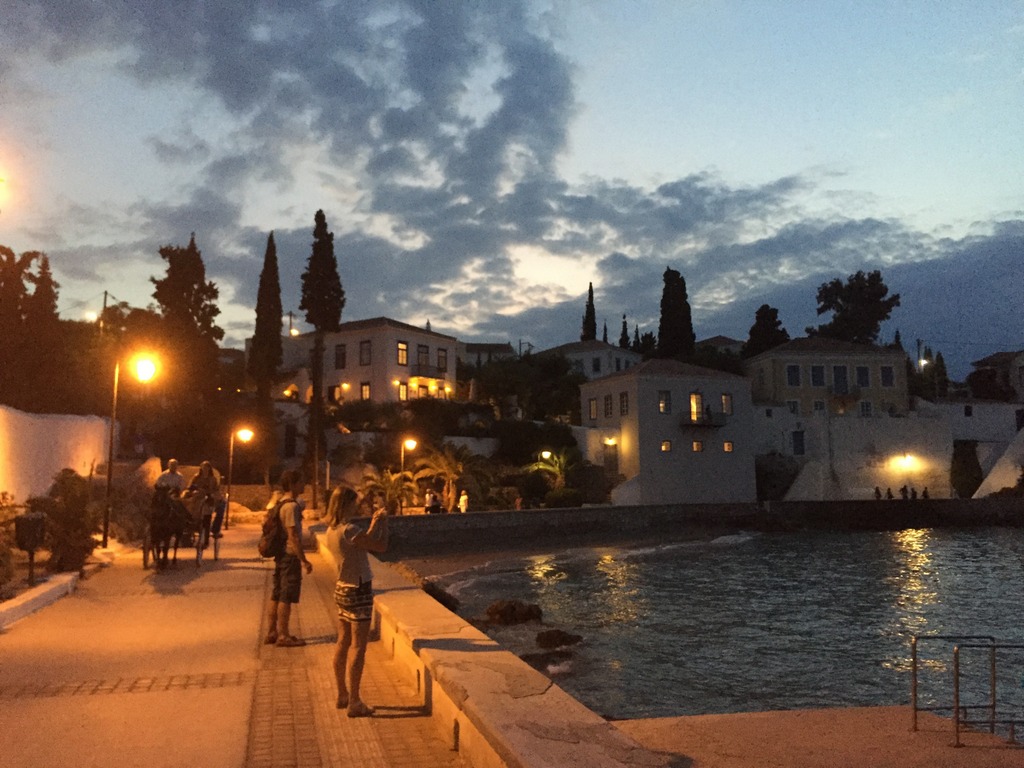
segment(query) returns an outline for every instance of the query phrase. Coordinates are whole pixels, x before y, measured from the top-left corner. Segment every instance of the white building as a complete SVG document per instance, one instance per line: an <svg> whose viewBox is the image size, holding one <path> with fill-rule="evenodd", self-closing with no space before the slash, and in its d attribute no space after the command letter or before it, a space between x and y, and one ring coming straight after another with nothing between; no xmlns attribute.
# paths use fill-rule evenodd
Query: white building
<svg viewBox="0 0 1024 768"><path fill-rule="evenodd" d="M540 355L559 355L567 359L574 370L592 380L631 368L642 361L642 354L598 340L589 340L568 343L536 353Z"/></svg>
<svg viewBox="0 0 1024 768"><path fill-rule="evenodd" d="M449 398L455 390L457 339L453 337L383 317L342 323L338 332L325 334L324 375L324 391L329 401L341 403L353 400L370 400L376 402L404 401L424 397ZM293 399L309 402L312 390L308 369L314 333L306 333L283 338L282 369L285 379L279 388Z"/></svg>
<svg viewBox="0 0 1024 768"><path fill-rule="evenodd" d="M598 456L594 440L581 440L589 459L626 478L624 482L611 491L614 504L713 503L753 502L756 498L750 384L744 377L674 361L653 359L581 385L582 424L593 434L600 435L601 452Z"/></svg>

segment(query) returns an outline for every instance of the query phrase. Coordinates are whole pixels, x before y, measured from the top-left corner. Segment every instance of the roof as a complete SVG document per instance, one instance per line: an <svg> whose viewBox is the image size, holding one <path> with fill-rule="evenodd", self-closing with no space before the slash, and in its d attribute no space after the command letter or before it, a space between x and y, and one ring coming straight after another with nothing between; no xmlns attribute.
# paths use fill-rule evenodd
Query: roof
<svg viewBox="0 0 1024 768"><path fill-rule="evenodd" d="M888 353L896 355L906 355L903 351L897 348L883 347L872 344L862 344L820 336L797 338L754 356L751 360L756 360L763 357L783 355L833 353L856 354L871 354Z"/></svg>
<svg viewBox="0 0 1024 768"><path fill-rule="evenodd" d="M572 342L564 344L535 353L544 355L551 354L559 354L564 355L569 354L611 350L622 353L629 353L635 355L639 354L630 349L626 349L613 344L594 339L596 340L591 340Z"/></svg>
<svg viewBox="0 0 1024 768"><path fill-rule="evenodd" d="M1024 352L1020 351L1004 351L997 352L979 360L971 362L971 365L976 368L998 368L1005 367L1011 364L1013 360Z"/></svg>
<svg viewBox="0 0 1024 768"><path fill-rule="evenodd" d="M638 378L662 378L666 377L691 378L715 378L737 380L746 380L746 377L736 374L686 363L673 359L650 359L622 371L616 372L590 382L597 385L614 379L627 377Z"/></svg>
<svg viewBox="0 0 1024 768"><path fill-rule="evenodd" d="M343 322L339 325L338 332L356 331L366 329L390 327L402 330L413 331L455 341L456 337L444 334L425 328L420 327L385 317L376 317L367 319ZM311 336L313 332L306 332L299 336Z"/></svg>
<svg viewBox="0 0 1024 768"><path fill-rule="evenodd" d="M463 342L461 346L469 353L498 352L512 354L516 353L510 342Z"/></svg>
<svg viewBox="0 0 1024 768"><path fill-rule="evenodd" d="M716 335L696 342L694 346L710 346L720 348L738 346L742 346L745 342L733 338L722 335Z"/></svg>

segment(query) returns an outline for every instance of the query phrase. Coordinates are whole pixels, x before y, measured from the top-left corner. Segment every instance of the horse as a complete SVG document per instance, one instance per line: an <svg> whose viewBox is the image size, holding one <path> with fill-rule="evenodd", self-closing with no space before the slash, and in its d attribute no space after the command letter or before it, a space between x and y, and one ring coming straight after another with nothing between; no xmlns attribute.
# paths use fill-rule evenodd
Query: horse
<svg viewBox="0 0 1024 768"><path fill-rule="evenodd" d="M154 564L161 570L167 567L169 559L176 566L178 546L191 522L191 514L176 494L166 488L158 487L154 494L151 506L150 523L150 535L153 546ZM173 538L173 559L171 559L171 542Z"/></svg>

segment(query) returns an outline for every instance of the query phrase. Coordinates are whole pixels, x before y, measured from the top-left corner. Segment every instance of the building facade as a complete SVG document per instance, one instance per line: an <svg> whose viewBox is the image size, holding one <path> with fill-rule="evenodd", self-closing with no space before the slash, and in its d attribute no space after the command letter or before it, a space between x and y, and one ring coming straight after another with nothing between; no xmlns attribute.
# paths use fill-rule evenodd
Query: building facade
<svg viewBox="0 0 1024 768"><path fill-rule="evenodd" d="M642 361L642 355L631 350L622 348L599 340L589 340L565 344L539 352L538 355L559 355L567 359L574 370L591 380L629 369Z"/></svg>
<svg viewBox="0 0 1024 768"><path fill-rule="evenodd" d="M750 384L744 377L669 360L650 360L625 370L581 384L582 425L602 434L603 455L587 457L626 479L612 491L613 504L709 503L752 502L756 499Z"/></svg>
<svg viewBox="0 0 1024 768"><path fill-rule="evenodd" d="M341 403L357 400L380 402L400 402L423 397L450 398L455 390L457 339L453 337L383 317L342 323L338 332L325 334L324 371L324 391L329 401ZM283 338L282 369L288 372L288 381L283 382L281 389L292 399L308 402L312 395L308 367L314 333L306 333Z"/></svg>

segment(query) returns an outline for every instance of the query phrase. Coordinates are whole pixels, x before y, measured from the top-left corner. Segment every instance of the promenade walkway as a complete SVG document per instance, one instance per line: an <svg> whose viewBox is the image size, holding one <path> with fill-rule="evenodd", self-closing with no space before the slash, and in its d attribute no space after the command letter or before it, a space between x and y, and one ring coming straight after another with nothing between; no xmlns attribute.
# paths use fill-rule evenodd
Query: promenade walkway
<svg viewBox="0 0 1024 768"><path fill-rule="evenodd" d="M331 660L334 640L333 573L318 555L310 554L315 573L304 582L303 599L293 617L292 631L310 642L305 648L278 648L261 644L272 565L255 556L256 525L235 526L226 534L219 563L207 560L199 570L183 550L177 568L159 573L143 570L138 552L121 553L113 565L80 582L75 593L8 627L0 636L0 764L7 766L104 766L153 768L189 765L258 768L357 766L364 768L440 768L461 766L458 756L443 743L414 689L400 684L379 644L370 643L363 697L378 710L372 719L350 719L336 708Z"/></svg>

